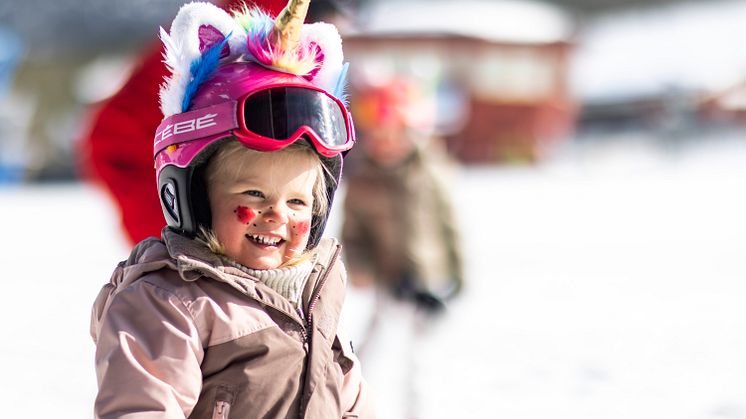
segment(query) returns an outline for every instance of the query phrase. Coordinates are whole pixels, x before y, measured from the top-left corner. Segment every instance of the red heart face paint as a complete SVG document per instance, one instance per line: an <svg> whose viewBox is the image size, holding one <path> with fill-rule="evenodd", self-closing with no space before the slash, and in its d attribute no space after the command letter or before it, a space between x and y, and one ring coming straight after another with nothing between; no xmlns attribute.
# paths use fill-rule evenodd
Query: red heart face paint
<svg viewBox="0 0 746 419"><path fill-rule="evenodd" d="M243 206L238 206L234 211L239 221L244 224L249 224L256 216L255 212L251 209L247 207Z"/></svg>

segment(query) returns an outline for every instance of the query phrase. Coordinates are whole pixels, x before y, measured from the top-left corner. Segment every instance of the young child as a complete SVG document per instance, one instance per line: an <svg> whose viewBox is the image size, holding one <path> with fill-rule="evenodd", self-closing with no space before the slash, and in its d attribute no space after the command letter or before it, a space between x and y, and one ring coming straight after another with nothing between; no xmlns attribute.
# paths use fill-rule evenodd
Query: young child
<svg viewBox="0 0 746 419"><path fill-rule="evenodd" d="M355 112L359 138L358 153L345 178L347 189L341 235L351 284L359 291L351 297L368 295L355 306L357 325L350 323L348 329L359 334L356 338L356 348L365 365L373 365L366 376L380 403L376 410L383 417L395 419L423 416L420 384L423 376L420 360L427 355L430 333L450 302L462 289L464 280L459 228L453 206L453 190L446 178L452 168L446 156L436 147L438 139L434 135L434 100L412 79L399 77L373 86L358 82L352 107ZM359 308L366 300L371 307L367 320Z"/></svg>
<svg viewBox="0 0 746 419"><path fill-rule="evenodd" d="M96 346L96 366L99 389L95 404L95 417L182 417L199 418L256 417L364 418L374 416L358 363L348 341L338 335L337 324L344 296L345 274L340 259L340 247L334 239L321 238L341 172L342 154L354 145L351 118L344 104L338 99L344 79L341 42L334 26L323 24L301 25L308 2L292 1L275 22L259 10L245 8L233 17L209 3L189 3L178 12L169 33L160 32L166 48L166 61L173 73L161 90L161 105L165 118L156 132L154 146L158 191L167 224L160 239L150 238L138 243L127 260L121 263L94 303L91 330Z"/></svg>

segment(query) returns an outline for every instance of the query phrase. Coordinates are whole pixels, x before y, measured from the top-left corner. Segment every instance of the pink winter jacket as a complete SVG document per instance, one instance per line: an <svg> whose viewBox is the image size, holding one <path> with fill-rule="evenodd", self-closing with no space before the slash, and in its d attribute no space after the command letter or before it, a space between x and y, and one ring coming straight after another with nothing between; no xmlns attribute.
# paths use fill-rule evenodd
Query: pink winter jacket
<svg viewBox="0 0 746 419"><path fill-rule="evenodd" d="M163 242L152 237L136 245L127 261L120 263L108 284L103 287L93 306L91 333L96 344L96 367L99 390L95 404L95 417L100 418L324 418L373 418L371 401L367 394L358 363L348 341L337 336L337 324L344 296L344 270L339 259L340 247L333 239L324 239L317 248L318 258L303 293L303 317L284 297L241 270L224 263L222 259L194 241L165 229Z"/></svg>

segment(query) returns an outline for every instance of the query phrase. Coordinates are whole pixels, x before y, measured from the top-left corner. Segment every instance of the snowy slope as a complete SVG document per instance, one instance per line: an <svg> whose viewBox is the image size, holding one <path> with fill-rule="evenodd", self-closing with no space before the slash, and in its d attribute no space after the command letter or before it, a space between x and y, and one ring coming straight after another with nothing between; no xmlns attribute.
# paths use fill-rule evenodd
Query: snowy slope
<svg viewBox="0 0 746 419"><path fill-rule="evenodd" d="M671 156L635 143L570 150L564 157L535 168L489 168L465 170L453 191L464 228L470 288L439 327L421 361L427 368L424 384L428 418L558 418L577 419L746 418L746 164L746 143L733 140L691 147ZM0 389L4 417L89 418L95 390L93 345L88 334L89 305L117 262L128 252L119 238L111 206L101 193L80 185L0 188L0 218L5 221L0 265L4 271L0 357L3 361Z"/></svg>
<svg viewBox="0 0 746 419"><path fill-rule="evenodd" d="M92 404L96 388L93 360L94 347L88 331L91 305L100 288L108 279L117 261L126 257L128 251L118 237L116 219L106 198L92 189L76 185L58 185L0 189L0 217L4 222L1 257L3 302L0 306L0 324L2 372L0 376L0 398L4 407L2 417L65 418L92 418Z"/></svg>

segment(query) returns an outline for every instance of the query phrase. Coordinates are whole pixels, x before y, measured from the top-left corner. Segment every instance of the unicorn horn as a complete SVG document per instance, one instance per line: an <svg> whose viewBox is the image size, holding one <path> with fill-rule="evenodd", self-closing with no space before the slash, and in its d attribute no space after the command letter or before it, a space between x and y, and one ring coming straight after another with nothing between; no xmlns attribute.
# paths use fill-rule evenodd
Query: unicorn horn
<svg viewBox="0 0 746 419"><path fill-rule="evenodd" d="M275 20L273 34L275 44L278 45L281 51L294 51L299 42L301 29L305 19L310 2L310 0L290 0L288 4L280 13Z"/></svg>

